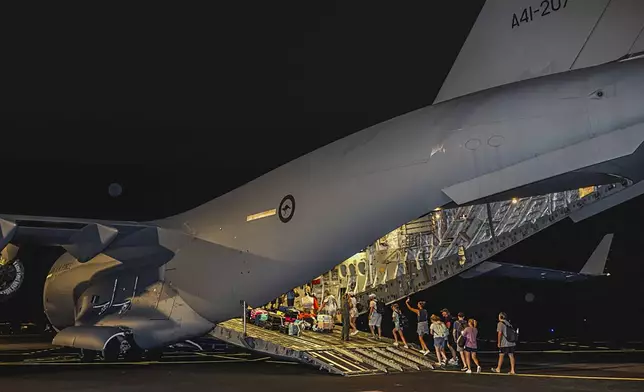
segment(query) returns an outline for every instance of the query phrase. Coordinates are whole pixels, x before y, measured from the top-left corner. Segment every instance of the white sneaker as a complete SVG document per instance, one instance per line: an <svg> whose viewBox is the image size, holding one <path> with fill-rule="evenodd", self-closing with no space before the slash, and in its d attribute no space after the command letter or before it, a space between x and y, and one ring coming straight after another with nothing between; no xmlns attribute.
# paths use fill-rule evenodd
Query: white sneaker
<svg viewBox="0 0 644 392"><path fill-rule="evenodd" d="M453 358L451 359L447 362L451 365L458 365L458 361L455 359Z"/></svg>
<svg viewBox="0 0 644 392"><path fill-rule="evenodd" d="M424 350L423 355L426 356L431 352L428 350L426 351L425 352Z"/></svg>
<svg viewBox="0 0 644 392"><path fill-rule="evenodd" d="M477 372L475 373L480 374L481 372L481 366L477 366Z"/></svg>
<svg viewBox="0 0 644 392"><path fill-rule="evenodd" d="M471 374L472 373L471 369L469 369L465 372L468 374Z"/></svg>
<svg viewBox="0 0 644 392"><path fill-rule="evenodd" d="M409 349L409 346L408 345L404 345L405 350L406 349Z"/></svg>
<svg viewBox="0 0 644 392"><path fill-rule="evenodd" d="M394 342L393 344L396 348L397 346L398 348L399 344L398 342Z"/></svg>
<svg viewBox="0 0 644 392"><path fill-rule="evenodd" d="M351 336L354 336L358 334L359 332L360 331L355 331L351 333Z"/></svg>
<svg viewBox="0 0 644 392"><path fill-rule="evenodd" d="M463 371L463 372L468 370L468 368L466 367L462 368L461 371Z"/></svg>
<svg viewBox="0 0 644 392"><path fill-rule="evenodd" d="M432 370L434 370L435 369L433 365L431 364L429 364L429 368Z"/></svg>

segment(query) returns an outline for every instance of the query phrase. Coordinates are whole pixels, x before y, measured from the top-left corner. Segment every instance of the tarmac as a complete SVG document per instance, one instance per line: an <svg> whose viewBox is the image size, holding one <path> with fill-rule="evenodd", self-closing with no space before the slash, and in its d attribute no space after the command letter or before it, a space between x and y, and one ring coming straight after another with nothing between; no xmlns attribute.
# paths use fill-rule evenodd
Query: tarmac
<svg viewBox="0 0 644 392"><path fill-rule="evenodd" d="M195 351L185 347L176 347L166 352L161 361L100 363L81 363L75 351L53 347L43 340L23 338L0 338L0 387L2 391L46 390L50 392L59 391L116 391L123 392L143 390L166 391L231 391L248 390L277 391L305 389L309 392L326 391L351 391L355 392L388 391L425 391L436 388L462 391L486 389L498 391L520 390L524 392L541 391L644 391L644 349L636 348L594 350L565 345L558 350L532 350L527 346L517 353L517 375L494 374L489 371L496 361L495 353L481 352L483 374L467 374L452 370L438 370L422 372L353 377L343 377L321 372L311 366L280 360L219 344L211 340L197 342L203 346L204 351Z"/></svg>

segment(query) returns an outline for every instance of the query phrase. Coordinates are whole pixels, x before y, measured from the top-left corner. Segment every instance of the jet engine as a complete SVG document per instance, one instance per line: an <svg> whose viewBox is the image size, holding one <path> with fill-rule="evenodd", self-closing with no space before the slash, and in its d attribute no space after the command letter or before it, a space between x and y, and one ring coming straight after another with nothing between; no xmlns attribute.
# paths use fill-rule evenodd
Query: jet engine
<svg viewBox="0 0 644 392"><path fill-rule="evenodd" d="M18 251L18 247L9 243L0 253L0 302L4 302L13 296L20 288L25 278L25 272L24 265L17 256Z"/></svg>

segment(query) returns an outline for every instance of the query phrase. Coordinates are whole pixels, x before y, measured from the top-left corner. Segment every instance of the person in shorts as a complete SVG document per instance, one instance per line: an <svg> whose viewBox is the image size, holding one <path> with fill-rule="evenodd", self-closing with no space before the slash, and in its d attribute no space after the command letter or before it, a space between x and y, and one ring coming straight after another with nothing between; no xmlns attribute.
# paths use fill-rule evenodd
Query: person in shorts
<svg viewBox="0 0 644 392"><path fill-rule="evenodd" d="M394 303L391 307L392 311L392 320L394 324L394 327L392 332L394 337L395 343L394 341L394 346L399 346L398 340L398 336L399 336L405 348L409 348L407 343L403 334L403 327L401 324L402 318L403 316L398 304Z"/></svg>
<svg viewBox="0 0 644 392"><path fill-rule="evenodd" d="M512 327L507 319L507 315L505 313L501 312L498 317L497 332L497 345L499 349L498 367L490 369L495 373L500 373L506 353L509 356L511 369L509 374L515 374L515 357L514 355L516 343L507 341L507 334L508 327Z"/></svg>
<svg viewBox="0 0 644 392"><path fill-rule="evenodd" d="M455 320L453 325L452 332L452 336L455 347L460 356L461 361L463 365L462 371L467 371L468 369L466 365L465 356L465 348L461 347L457 344L459 337L461 337L464 330L468 325L468 323L463 312L459 312L457 316L457 320Z"/></svg>
<svg viewBox="0 0 644 392"><path fill-rule="evenodd" d="M444 307L441 311L442 320L448 329L449 333L446 341L446 347L449 349L452 356L448 363L451 365L458 365L458 356L456 350L453 348L456 346L456 342L453 340L453 336L452 332L456 322L456 318L453 317L448 309Z"/></svg>
<svg viewBox="0 0 644 392"><path fill-rule="evenodd" d="M446 354L445 349L446 342L449 335L449 331L447 327L440 318L436 315L432 315L430 319L431 320L430 331L433 337L434 341L434 345L438 363L441 366L445 366L447 363L447 358Z"/></svg>
<svg viewBox="0 0 644 392"><path fill-rule="evenodd" d="M377 300L375 294L370 294L369 297L370 301L369 306L369 327L372 334L372 338L380 340L382 336L382 327L381 329L382 317L383 315L377 312ZM377 327L378 334L376 337L375 331Z"/></svg>
<svg viewBox="0 0 644 392"><path fill-rule="evenodd" d="M429 333L428 320L428 313L425 307L425 302L420 300L417 304L418 308L413 308L409 303L411 298L406 298L406 304L407 308L418 316L417 333L419 337L419 341L421 346L421 353L426 356L430 351L427 346L424 340L424 336Z"/></svg>
<svg viewBox="0 0 644 392"><path fill-rule="evenodd" d="M466 373L472 373L471 366L471 360L477 365L477 373L481 373L481 367L477 357L477 339L478 331L477 327L478 323L475 319L469 319L467 323L467 327L462 331L462 335L465 339L465 353Z"/></svg>

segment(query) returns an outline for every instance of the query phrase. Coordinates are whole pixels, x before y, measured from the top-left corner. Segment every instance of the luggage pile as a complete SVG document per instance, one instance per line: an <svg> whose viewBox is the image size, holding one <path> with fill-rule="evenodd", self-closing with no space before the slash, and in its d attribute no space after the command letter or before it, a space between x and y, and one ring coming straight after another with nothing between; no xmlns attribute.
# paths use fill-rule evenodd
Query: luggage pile
<svg viewBox="0 0 644 392"><path fill-rule="evenodd" d="M280 307L277 312L271 313L261 308L252 309L248 311L247 316L250 320L250 322L262 328L276 331L293 336L299 336L303 330L311 330L319 332L332 332L335 324L332 316L324 314L314 315L316 314L301 312L293 307Z"/></svg>

